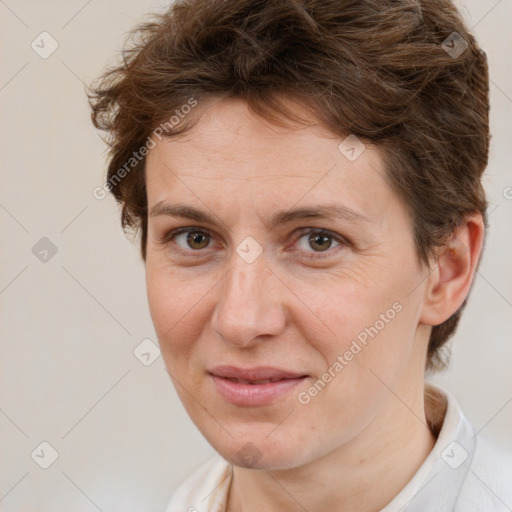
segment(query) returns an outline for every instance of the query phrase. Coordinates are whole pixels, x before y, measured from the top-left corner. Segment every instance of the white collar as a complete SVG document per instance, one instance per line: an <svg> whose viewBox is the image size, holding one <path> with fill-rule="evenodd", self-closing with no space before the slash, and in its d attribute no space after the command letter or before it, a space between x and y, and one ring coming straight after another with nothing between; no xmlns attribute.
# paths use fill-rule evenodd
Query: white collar
<svg viewBox="0 0 512 512"><path fill-rule="evenodd" d="M429 509L437 512L450 512L454 510L457 499L471 465L475 448L475 432L472 426L462 412L458 403L451 393L437 385L426 383L432 390L445 396L447 403L447 407L443 423L435 444L432 450L416 473L404 488L399 493L381 512L424 512Z"/></svg>

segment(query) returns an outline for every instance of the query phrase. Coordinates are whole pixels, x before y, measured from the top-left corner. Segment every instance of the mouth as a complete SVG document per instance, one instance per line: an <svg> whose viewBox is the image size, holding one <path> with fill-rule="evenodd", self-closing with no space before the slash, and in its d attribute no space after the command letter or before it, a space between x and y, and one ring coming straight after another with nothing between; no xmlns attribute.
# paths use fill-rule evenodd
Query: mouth
<svg viewBox="0 0 512 512"><path fill-rule="evenodd" d="M257 406L266 405L286 397L297 386L309 378L309 375L275 368L267 367L248 368L244 369L231 366L222 366L215 368L208 372L215 385L216 391L227 401L238 406Z"/></svg>
<svg viewBox="0 0 512 512"><path fill-rule="evenodd" d="M291 380L287 378L271 378L269 379L251 380L234 378L220 377L226 379L232 382L235 382L239 384L252 385L268 384L269 383L278 382L286 380Z"/></svg>

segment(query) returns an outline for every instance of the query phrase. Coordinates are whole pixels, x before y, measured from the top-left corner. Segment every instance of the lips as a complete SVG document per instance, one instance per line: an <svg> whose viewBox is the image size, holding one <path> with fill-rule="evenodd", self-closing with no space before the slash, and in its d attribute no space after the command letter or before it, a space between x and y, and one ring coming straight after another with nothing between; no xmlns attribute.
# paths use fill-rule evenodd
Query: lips
<svg viewBox="0 0 512 512"><path fill-rule="evenodd" d="M273 367L256 367L244 369L233 366L217 366L210 371L211 374L224 378L245 384L264 384L270 382L274 382L286 379L294 379L307 376L307 374L288 371Z"/></svg>
<svg viewBox="0 0 512 512"><path fill-rule="evenodd" d="M266 384L272 382L277 382L286 379L280 378L263 379L257 380L250 380L234 378L230 378L224 377L233 382L235 382L241 384L247 384L251 385Z"/></svg>
<svg viewBox="0 0 512 512"><path fill-rule="evenodd" d="M261 406L269 404L287 396L309 376L304 374L271 367L241 368L230 366L219 366L214 368L209 372L216 389L225 400L237 406Z"/></svg>

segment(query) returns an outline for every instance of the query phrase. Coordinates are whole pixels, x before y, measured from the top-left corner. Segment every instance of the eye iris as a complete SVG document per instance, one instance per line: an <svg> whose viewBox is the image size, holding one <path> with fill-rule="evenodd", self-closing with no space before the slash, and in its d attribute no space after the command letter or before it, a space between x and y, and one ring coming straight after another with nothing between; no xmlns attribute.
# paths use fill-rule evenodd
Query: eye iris
<svg viewBox="0 0 512 512"><path fill-rule="evenodd" d="M187 236L187 243L188 243L190 247L197 249L201 249L207 246L209 241L208 236L207 234L199 232L189 232ZM193 245L198 243L199 247Z"/></svg>
<svg viewBox="0 0 512 512"><path fill-rule="evenodd" d="M332 243L332 241L330 237L325 235L319 234L313 234L309 236L309 241L312 247L315 248L315 244L319 246L320 251L324 250L329 249ZM320 244L324 244L327 243L327 245L323 245L323 246Z"/></svg>

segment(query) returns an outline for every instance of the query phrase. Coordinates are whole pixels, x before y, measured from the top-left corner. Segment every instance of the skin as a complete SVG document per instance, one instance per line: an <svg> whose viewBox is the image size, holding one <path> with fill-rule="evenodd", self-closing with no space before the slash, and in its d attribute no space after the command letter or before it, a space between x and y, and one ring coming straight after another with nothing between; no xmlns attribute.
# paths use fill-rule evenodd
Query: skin
<svg viewBox="0 0 512 512"><path fill-rule="evenodd" d="M149 216L146 268L149 307L168 372L191 419L213 447L234 466L228 511L284 510L377 511L392 500L416 472L436 442L426 423L424 400L424 367L431 326L444 322L461 305L470 288L483 240L483 224L480 215L469 216L448 248L430 268L420 266L415 252L410 215L384 179L384 166L378 149L369 145L355 161L349 161L337 147L343 139L321 126L299 104L289 103L312 122L307 126L277 126L253 114L241 99L225 99L210 105L193 129L177 139L158 141L147 157L146 174L149 212L159 203L184 204L206 211L215 217L213 224L161 214ZM236 406L226 401L217 391L207 371L220 363L242 367L275 366L311 376L290 393L273 404L256 407ZM298 393L307 391L350 347L353 340L398 302L402 308L307 405L299 402ZM326 204L343 205L367 217L370 222L350 222L345 219L303 219L269 229L265 221L279 210ZM254 262L248 264L235 250L250 235L264 250ZM199 243L188 244L186 233L166 241L165 235L182 226L204 234ZM249 441L258 449L260 459L248 465L240 456ZM327 229L327 243L316 245L304 228Z"/></svg>

